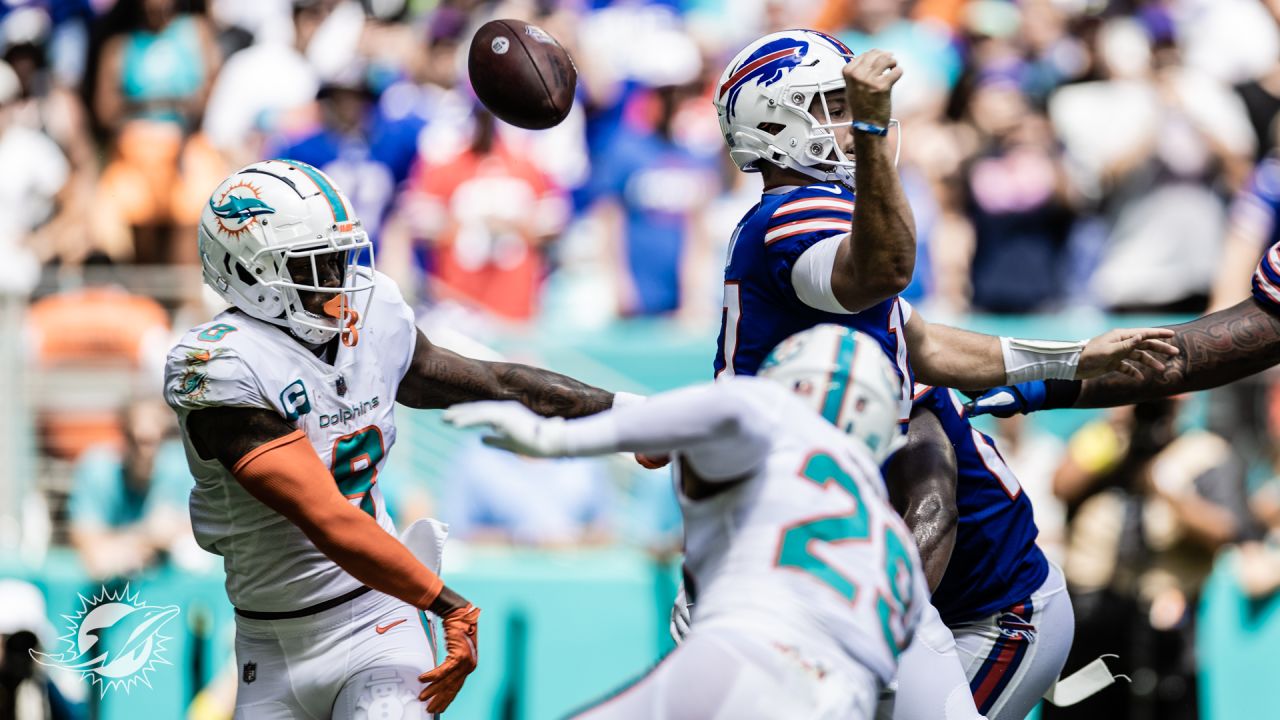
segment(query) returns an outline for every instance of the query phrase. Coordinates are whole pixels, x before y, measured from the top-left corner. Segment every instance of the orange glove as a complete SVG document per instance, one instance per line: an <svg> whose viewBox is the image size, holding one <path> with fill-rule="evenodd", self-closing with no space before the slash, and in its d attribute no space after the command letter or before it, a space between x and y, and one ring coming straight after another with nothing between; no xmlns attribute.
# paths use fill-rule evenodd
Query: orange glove
<svg viewBox="0 0 1280 720"><path fill-rule="evenodd" d="M462 687L468 675L478 666L478 617L481 611L470 603L450 612L441 618L445 637L447 656L444 662L419 677L420 681L428 684L419 695L419 699L427 703L427 710L431 713L443 713Z"/></svg>

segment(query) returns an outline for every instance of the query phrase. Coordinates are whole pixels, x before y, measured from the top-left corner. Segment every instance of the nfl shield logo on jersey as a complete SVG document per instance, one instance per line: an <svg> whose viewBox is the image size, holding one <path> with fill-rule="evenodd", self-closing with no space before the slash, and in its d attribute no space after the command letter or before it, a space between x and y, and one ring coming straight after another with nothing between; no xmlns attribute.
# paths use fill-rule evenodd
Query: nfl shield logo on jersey
<svg viewBox="0 0 1280 720"><path fill-rule="evenodd" d="M339 396L345 396L347 389L347 384L344 376L339 375L336 381L336 391Z"/></svg>
<svg viewBox="0 0 1280 720"><path fill-rule="evenodd" d="M256 662L246 662L243 667L243 675L242 673L243 681L247 684L252 684L256 679L256 669L257 667Z"/></svg>

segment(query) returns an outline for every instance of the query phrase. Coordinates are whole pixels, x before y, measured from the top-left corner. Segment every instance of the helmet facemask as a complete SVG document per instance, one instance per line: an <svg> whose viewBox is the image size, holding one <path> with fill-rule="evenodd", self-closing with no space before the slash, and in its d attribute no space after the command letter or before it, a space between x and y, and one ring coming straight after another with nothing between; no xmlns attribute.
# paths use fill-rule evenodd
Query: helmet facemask
<svg viewBox="0 0 1280 720"><path fill-rule="evenodd" d="M290 330L300 339L311 344L321 344L340 334L345 345L354 346L358 340L358 331L363 326L375 284L372 245L363 229L355 222L344 229L337 225L327 238L264 249L259 254L274 254L280 270L278 279L264 283L281 291L285 304L284 317ZM368 267L358 263L367 250Z"/></svg>
<svg viewBox="0 0 1280 720"><path fill-rule="evenodd" d="M800 161L789 155L785 161L787 166L821 181L839 181L852 188L855 184L856 172L856 157L847 156L838 141L835 131L839 128L852 128L853 118L839 122L833 122L826 94L835 90L844 90L845 84L842 76L836 79L818 83L793 84L788 86L779 104L788 111L801 115L809 127L808 140L804 145ZM901 146L901 130L898 120L891 118L888 127L896 129L894 164L898 163ZM815 116L810 109L816 101L822 117Z"/></svg>
<svg viewBox="0 0 1280 720"><path fill-rule="evenodd" d="M788 85L779 101L781 107L802 117L808 128L807 136L798 159L790 155L787 159L787 166L822 181L840 181L852 187L854 183L856 161L846 156L837 139L835 129L852 127L852 120L833 122L826 95L830 91L843 89L844 83L842 77L824 82ZM809 110L816 101L820 109L821 119Z"/></svg>

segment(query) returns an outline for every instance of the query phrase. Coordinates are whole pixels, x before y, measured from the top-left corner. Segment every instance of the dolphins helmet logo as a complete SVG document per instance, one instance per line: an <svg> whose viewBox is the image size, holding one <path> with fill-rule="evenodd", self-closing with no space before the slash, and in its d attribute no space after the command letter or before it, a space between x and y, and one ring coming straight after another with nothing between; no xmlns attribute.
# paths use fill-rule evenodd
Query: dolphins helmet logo
<svg viewBox="0 0 1280 720"><path fill-rule="evenodd" d="M229 186L215 201L212 197L208 203L220 230L232 236L237 236L257 222L256 218L261 215L273 214L277 211L261 199L259 189L247 181L241 181Z"/></svg>
<svg viewBox="0 0 1280 720"><path fill-rule="evenodd" d="M127 693L139 682L151 688L149 673L160 664L171 665L163 656L165 642L171 638L160 633L161 629L181 611L177 605L157 606L145 604L126 586L123 591L109 592L104 588L90 600L80 594L81 608L75 615L63 615L68 622L68 632L58 639L66 643L67 648L62 654L49 654L32 650L31 657L41 664L80 672L83 678L100 687L100 698L110 689L123 688Z"/></svg>
<svg viewBox="0 0 1280 720"><path fill-rule="evenodd" d="M789 37L783 37L758 47L721 86L717 95L724 100L729 120L733 118L738 97L743 89L750 83L768 86L777 82L790 70L800 65L809 48L809 42Z"/></svg>

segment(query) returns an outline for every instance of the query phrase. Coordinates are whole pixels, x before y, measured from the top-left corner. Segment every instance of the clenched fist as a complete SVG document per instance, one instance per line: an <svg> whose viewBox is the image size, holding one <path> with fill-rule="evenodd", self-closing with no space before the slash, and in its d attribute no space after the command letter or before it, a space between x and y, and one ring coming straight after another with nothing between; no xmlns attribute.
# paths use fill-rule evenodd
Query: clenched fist
<svg viewBox="0 0 1280 720"><path fill-rule="evenodd" d="M845 93L850 117L855 121L860 121L884 127L888 126L891 115L890 95L892 87L901 77L903 72L893 55L885 51L873 49L855 57L845 65L842 71L845 83Z"/></svg>

